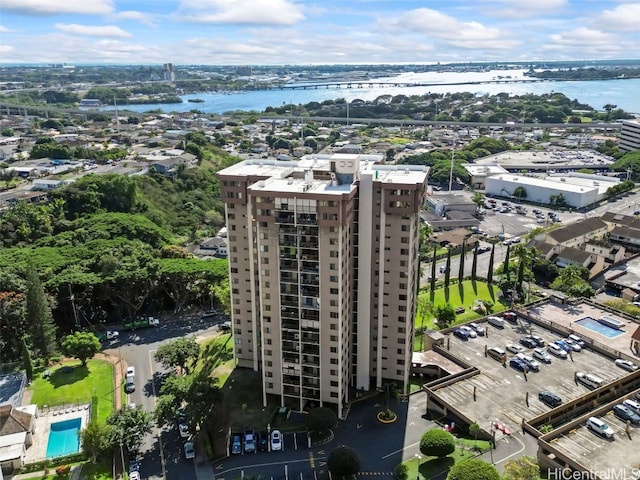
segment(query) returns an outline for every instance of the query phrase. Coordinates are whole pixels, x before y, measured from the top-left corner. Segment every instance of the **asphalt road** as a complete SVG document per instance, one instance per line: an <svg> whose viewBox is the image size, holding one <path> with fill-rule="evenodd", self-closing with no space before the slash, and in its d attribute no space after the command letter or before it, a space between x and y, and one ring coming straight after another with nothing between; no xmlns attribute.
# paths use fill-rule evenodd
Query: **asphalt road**
<svg viewBox="0 0 640 480"><path fill-rule="evenodd" d="M203 320L198 315L178 317L167 320L162 318L160 327L141 329L130 332L122 331L118 342L110 344L105 353L120 357L130 366L136 366L136 390L127 396L127 403L131 402L150 412L154 411L162 376L167 373L160 364L154 361L153 356L159 346L175 338L193 335L205 335L217 331L216 325L225 319L212 317ZM152 433L147 435L140 450L140 469L142 478L154 480L165 478L169 480L190 479L196 478L193 460L186 460L182 452L184 440L180 438L176 427L159 429L154 425Z"/></svg>

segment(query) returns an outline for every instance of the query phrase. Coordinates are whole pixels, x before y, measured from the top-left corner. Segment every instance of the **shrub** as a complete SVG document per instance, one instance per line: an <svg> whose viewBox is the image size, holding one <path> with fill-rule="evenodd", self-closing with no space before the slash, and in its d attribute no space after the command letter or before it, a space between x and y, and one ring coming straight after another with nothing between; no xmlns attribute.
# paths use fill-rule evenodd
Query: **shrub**
<svg viewBox="0 0 640 480"><path fill-rule="evenodd" d="M349 447L345 446L341 446L330 452L327 462L328 469L334 477L343 477L356 474L360 469L360 460L356 451Z"/></svg>
<svg viewBox="0 0 640 480"><path fill-rule="evenodd" d="M408 466L403 463L399 463L394 469L394 474L396 479L399 480L407 480L408 478Z"/></svg>
<svg viewBox="0 0 640 480"><path fill-rule="evenodd" d="M440 458L446 457L455 451L455 439L450 433L438 428L425 432L422 437L420 443L420 452L427 456L434 456Z"/></svg>
<svg viewBox="0 0 640 480"><path fill-rule="evenodd" d="M469 459L458 463L453 466L447 475L446 480L501 480L498 472L494 466L480 459Z"/></svg>
<svg viewBox="0 0 640 480"><path fill-rule="evenodd" d="M70 465L61 465L55 468L56 475L61 476L65 475L69 473L71 468Z"/></svg>

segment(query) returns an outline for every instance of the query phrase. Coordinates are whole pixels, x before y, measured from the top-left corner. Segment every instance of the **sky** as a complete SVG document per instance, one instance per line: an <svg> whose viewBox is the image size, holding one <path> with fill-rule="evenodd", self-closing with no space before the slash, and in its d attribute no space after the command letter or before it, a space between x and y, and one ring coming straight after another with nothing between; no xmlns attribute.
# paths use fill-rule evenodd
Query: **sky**
<svg viewBox="0 0 640 480"><path fill-rule="evenodd" d="M132 64L269 65L298 64L391 64L452 62L640 59L640 0L1 0L0 5L0 63Z"/></svg>

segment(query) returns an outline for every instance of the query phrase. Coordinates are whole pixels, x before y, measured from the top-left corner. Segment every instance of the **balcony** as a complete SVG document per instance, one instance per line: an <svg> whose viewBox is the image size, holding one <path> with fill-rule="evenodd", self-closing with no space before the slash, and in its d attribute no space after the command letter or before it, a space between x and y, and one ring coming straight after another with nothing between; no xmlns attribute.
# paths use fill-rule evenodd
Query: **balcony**
<svg viewBox="0 0 640 480"><path fill-rule="evenodd" d="M298 284L298 276L294 274L288 273L282 273L280 277L280 281L282 282Z"/></svg>
<svg viewBox="0 0 640 480"><path fill-rule="evenodd" d="M303 365L308 366L320 366L319 357L315 356L303 355L302 362Z"/></svg>
<svg viewBox="0 0 640 480"><path fill-rule="evenodd" d="M300 362L299 357L298 355L284 354L283 355L283 363L286 363L298 365Z"/></svg>
<svg viewBox="0 0 640 480"><path fill-rule="evenodd" d="M308 225L316 225L317 223L317 215L315 214L299 214L297 219L297 223L299 224Z"/></svg>
<svg viewBox="0 0 640 480"><path fill-rule="evenodd" d="M285 330L291 330L298 331L299 327L299 322L294 320L288 319L282 319L281 324L282 329Z"/></svg>
<svg viewBox="0 0 640 480"><path fill-rule="evenodd" d="M300 386L301 381L299 376L289 375L283 375L283 385L288 386Z"/></svg>
<svg viewBox="0 0 640 480"><path fill-rule="evenodd" d="M318 400L320 399L320 392L318 388L318 390L307 388L303 388L302 395L304 398Z"/></svg>
<svg viewBox="0 0 640 480"><path fill-rule="evenodd" d="M312 297L319 297L319 287L315 286L302 286L301 291L302 295Z"/></svg>
<svg viewBox="0 0 640 480"><path fill-rule="evenodd" d="M304 344L302 350L302 351L305 355L309 354L310 355L319 355L320 351L319 345L316 345Z"/></svg>
<svg viewBox="0 0 640 480"><path fill-rule="evenodd" d="M294 260L281 259L280 264L280 269L286 271L297 271L298 269L298 262Z"/></svg>
<svg viewBox="0 0 640 480"><path fill-rule="evenodd" d="M291 212L277 212L275 218L276 223L285 224L294 224L295 220L295 215Z"/></svg>
<svg viewBox="0 0 640 480"><path fill-rule="evenodd" d="M300 395L300 387L286 386L287 385L283 386L283 394L286 395L292 396L296 396L296 397Z"/></svg>

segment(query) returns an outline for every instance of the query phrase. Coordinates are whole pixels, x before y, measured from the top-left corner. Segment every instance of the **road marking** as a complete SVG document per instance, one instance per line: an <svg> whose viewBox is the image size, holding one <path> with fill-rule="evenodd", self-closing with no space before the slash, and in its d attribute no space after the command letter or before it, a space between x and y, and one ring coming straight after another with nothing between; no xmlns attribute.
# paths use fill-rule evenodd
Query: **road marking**
<svg viewBox="0 0 640 480"><path fill-rule="evenodd" d="M415 422L413 421L411 421L409 425L411 426L415 426Z"/></svg>
<svg viewBox="0 0 640 480"><path fill-rule="evenodd" d="M310 461L306 458L298 460L292 460L280 462L273 462L257 464L245 465L240 466L231 468L223 471L218 475L223 475L232 472L244 470L247 470L251 468L255 468L269 466L274 466L291 464L300 463L305 463ZM220 480L222 477L216 475L216 479Z"/></svg>
<svg viewBox="0 0 640 480"><path fill-rule="evenodd" d="M385 459L397 454L398 453L402 452L411 448L414 447L420 443L418 442L416 442L412 444L405 447L406 448L399 449L381 457L383 459Z"/></svg>
<svg viewBox="0 0 640 480"><path fill-rule="evenodd" d="M309 458L310 466L311 468L315 468L315 463L313 454L310 450L309 454Z"/></svg>
<svg viewBox="0 0 640 480"><path fill-rule="evenodd" d="M512 437L515 441L519 442L521 446L520 450L514 453L495 462L496 465L505 461L519 454L526 449L524 443L517 438L516 437Z"/></svg>

